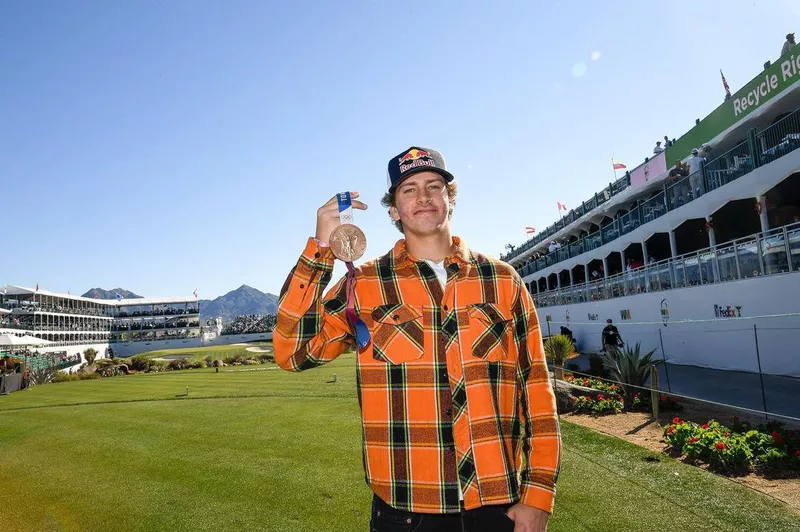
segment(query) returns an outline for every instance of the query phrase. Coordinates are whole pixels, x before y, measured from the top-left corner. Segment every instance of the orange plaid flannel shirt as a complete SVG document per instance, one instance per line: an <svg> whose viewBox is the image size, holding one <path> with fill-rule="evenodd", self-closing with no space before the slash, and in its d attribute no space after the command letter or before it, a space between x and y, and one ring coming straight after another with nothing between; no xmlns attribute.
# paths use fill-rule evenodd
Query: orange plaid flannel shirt
<svg viewBox="0 0 800 532"><path fill-rule="evenodd" d="M463 508L518 502L551 512L560 459L560 431L536 313L530 295L512 266L471 251L455 236L453 255L446 259L447 280L444 290L430 265L409 255L403 239L387 255L358 267L354 307L371 332L371 342L357 355L357 388L362 418L365 479L375 494L397 509L425 513L451 513L460 511L459 488L463 496ZM322 298L322 293L332 277L334 258L331 250L310 239L281 291L274 341L276 362L285 370L302 371L330 361L355 344L347 318L344 278Z"/></svg>

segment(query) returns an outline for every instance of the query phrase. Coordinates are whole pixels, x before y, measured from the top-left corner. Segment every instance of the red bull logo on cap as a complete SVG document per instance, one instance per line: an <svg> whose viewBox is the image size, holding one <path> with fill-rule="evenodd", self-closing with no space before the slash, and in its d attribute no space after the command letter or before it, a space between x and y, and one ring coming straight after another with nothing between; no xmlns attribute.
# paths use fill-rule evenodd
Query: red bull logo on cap
<svg viewBox="0 0 800 532"><path fill-rule="evenodd" d="M401 173L416 167L423 166L435 166L435 164L430 153L424 150L412 148L398 159L399 167Z"/></svg>

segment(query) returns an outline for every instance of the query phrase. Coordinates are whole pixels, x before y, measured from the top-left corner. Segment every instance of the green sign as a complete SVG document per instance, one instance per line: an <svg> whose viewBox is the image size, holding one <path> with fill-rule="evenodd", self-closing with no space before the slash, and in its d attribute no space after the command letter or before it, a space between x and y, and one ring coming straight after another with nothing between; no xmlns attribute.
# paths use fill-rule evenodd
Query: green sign
<svg viewBox="0 0 800 532"><path fill-rule="evenodd" d="M796 47L790 51L744 86L692 129L679 139L668 149L666 154L668 168L676 159L683 159L690 155L692 149L699 147L713 138L760 107L765 103L800 80L800 48Z"/></svg>

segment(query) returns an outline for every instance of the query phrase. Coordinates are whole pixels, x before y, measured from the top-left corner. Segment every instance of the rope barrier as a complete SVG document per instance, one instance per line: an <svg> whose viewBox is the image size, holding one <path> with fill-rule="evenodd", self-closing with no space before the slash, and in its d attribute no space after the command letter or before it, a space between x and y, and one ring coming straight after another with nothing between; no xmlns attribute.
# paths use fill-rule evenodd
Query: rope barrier
<svg viewBox="0 0 800 532"><path fill-rule="evenodd" d="M753 409L749 408L691 396L660 390L654 390L661 394L677 397L688 400L696 401L747 412L766 416L770 416L800 422L800 418L766 411ZM621 385L626 387L637 388L649 392L654 391L653 388L635 385L627 384L611 379L599 377L578 371L568 370L563 370L572 374L576 374L599 380Z"/></svg>
<svg viewBox="0 0 800 532"><path fill-rule="evenodd" d="M724 321L726 323L734 323L738 321L749 321L763 319L791 317L800 317L800 312L794 312L792 313L770 314L765 315L733 317L698 319L666 320L666 324L670 325L688 323L703 323ZM592 325L605 326L605 321L595 320L597 321L582 322L567 320L551 320L544 320L544 323L565 323L568 325ZM623 320L617 323L625 325L664 325L665 320L651 321L631 321ZM547 312L541 309L548 307L537 307L538 312Z"/></svg>

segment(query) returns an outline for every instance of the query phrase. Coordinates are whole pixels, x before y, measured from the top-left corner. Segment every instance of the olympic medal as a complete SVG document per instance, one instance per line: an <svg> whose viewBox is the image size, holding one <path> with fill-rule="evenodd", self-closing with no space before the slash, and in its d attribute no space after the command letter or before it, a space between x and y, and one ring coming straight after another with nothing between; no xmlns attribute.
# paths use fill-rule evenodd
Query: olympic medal
<svg viewBox="0 0 800 532"><path fill-rule="evenodd" d="M350 223L343 223L334 229L330 236L330 246L335 257L345 262L351 262L360 258L365 252L367 243L365 235L360 228Z"/></svg>

